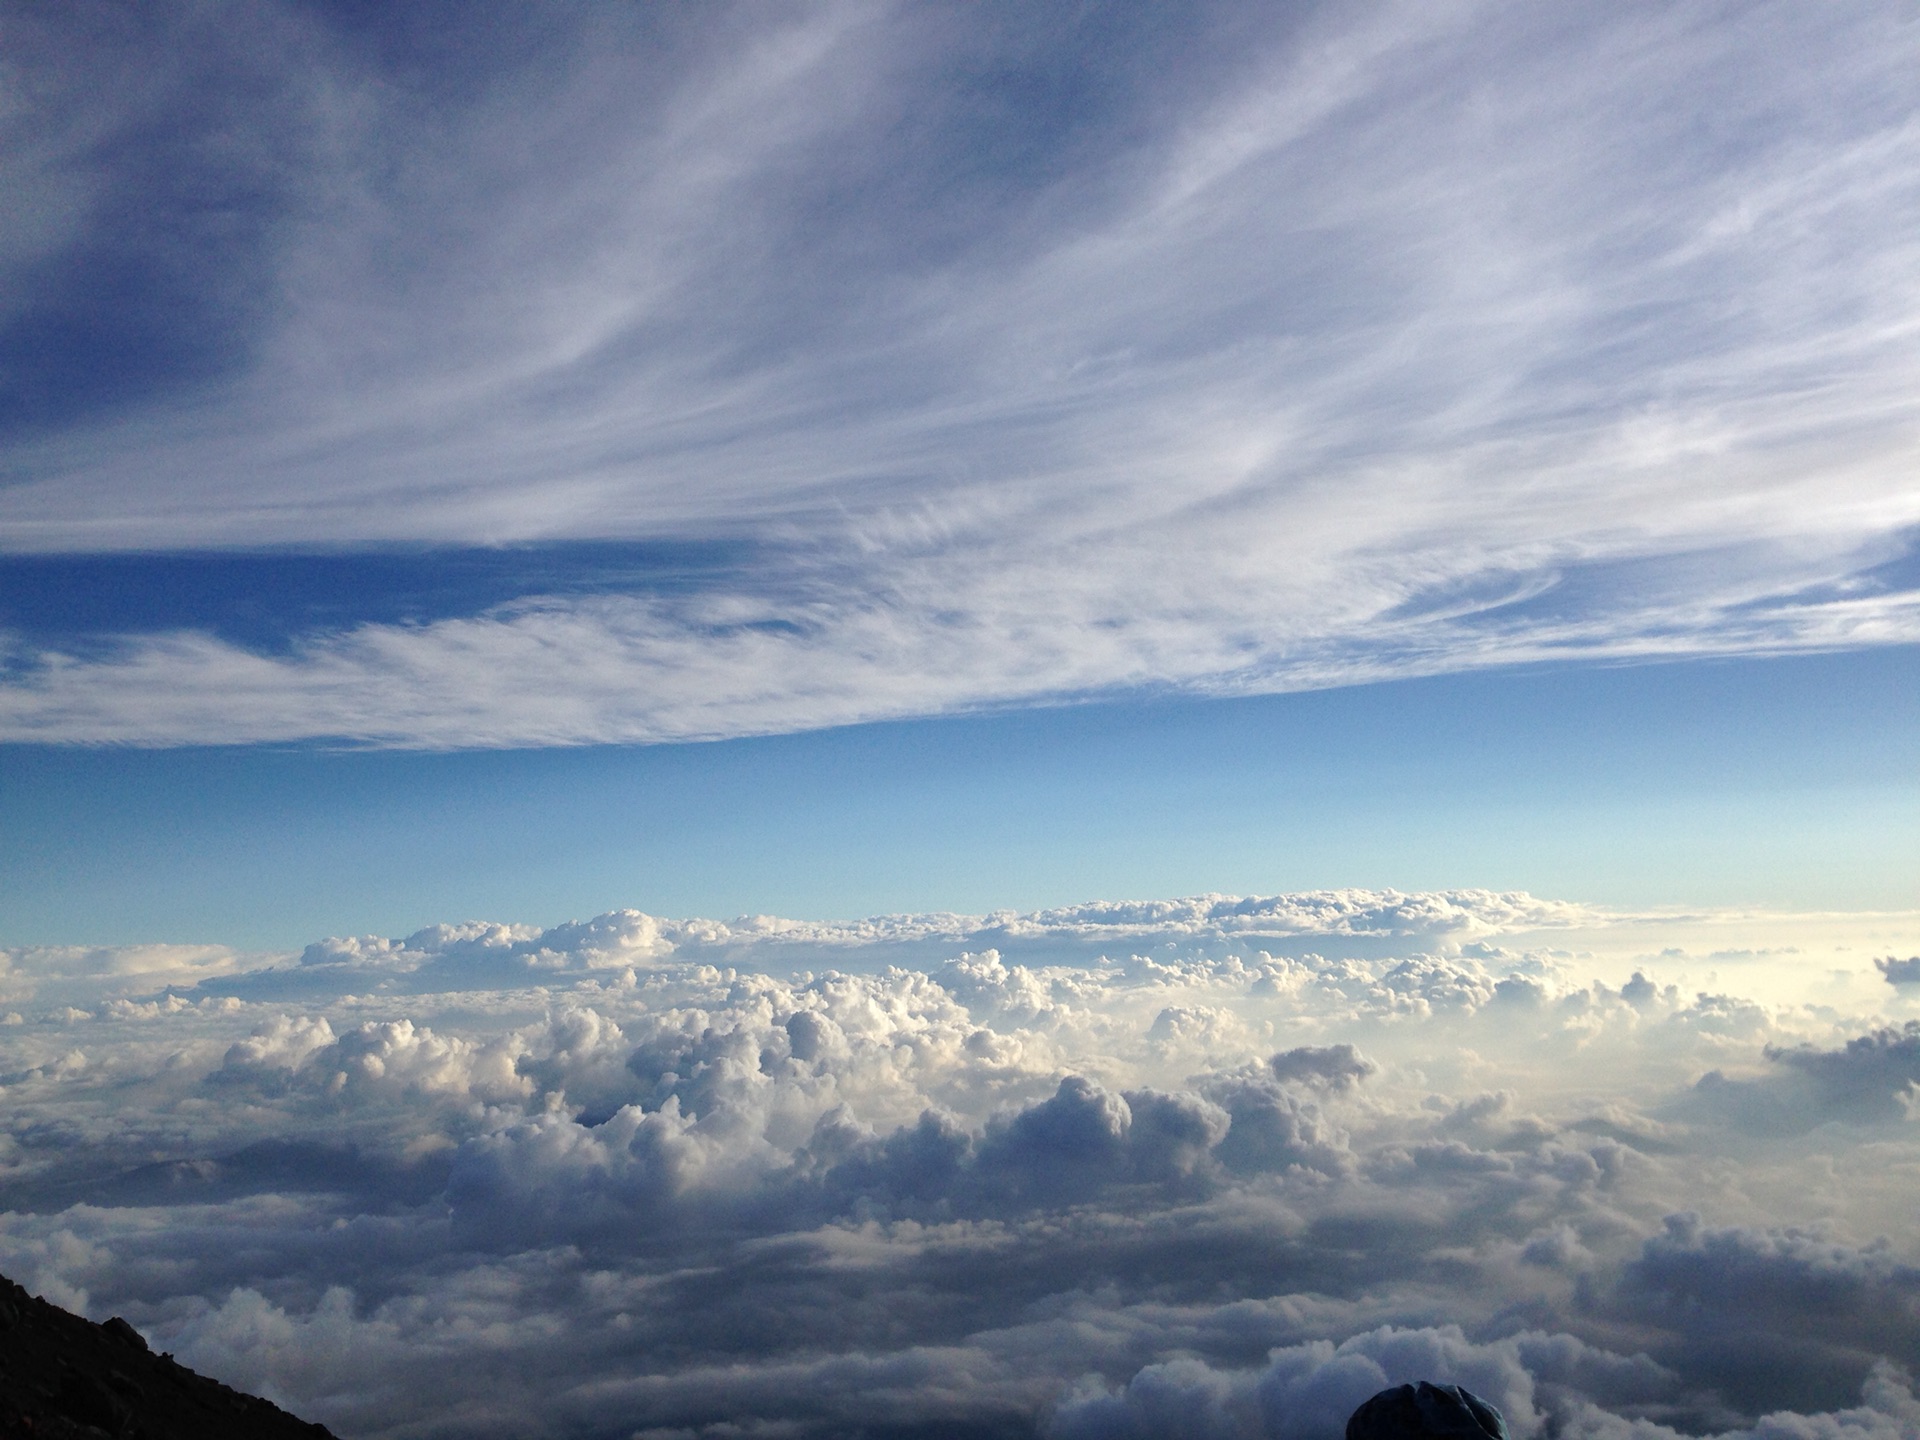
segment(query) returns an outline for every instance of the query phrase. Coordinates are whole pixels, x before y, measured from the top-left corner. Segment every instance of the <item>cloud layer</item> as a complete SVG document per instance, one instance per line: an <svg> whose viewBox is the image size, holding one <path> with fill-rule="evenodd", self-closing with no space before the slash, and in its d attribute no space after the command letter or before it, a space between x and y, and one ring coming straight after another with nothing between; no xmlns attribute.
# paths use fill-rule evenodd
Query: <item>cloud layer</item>
<svg viewBox="0 0 1920 1440"><path fill-rule="evenodd" d="M0 1150L0 1267L64 1304L130 1316L161 1348L353 1435L958 1435L1335 1437L1349 1409L1381 1386L1421 1377L1463 1383L1500 1404L1519 1437L1898 1437L1920 1425L1920 1274L1909 1200L1917 1041L1912 999L1857 957L1850 990L1808 961L1806 994L1763 998L1678 981L1739 957L1579 949L1607 917L1518 895L1346 893L1081 907L1027 917L903 917L852 924L670 922L628 911L569 926L448 925L404 939L331 939L262 966L230 956L220 977L143 994L107 961L13 954L0 1055L9 1122ZM1006 949L961 947L993 931Z"/></svg>
<svg viewBox="0 0 1920 1440"><path fill-rule="evenodd" d="M13 551L537 543L577 538L724 542L753 556L688 590L533 594L481 612L328 626L262 651L193 630L55 651L22 636L7 657L0 732L15 738L171 743L332 736L425 747L669 739L765 732L1165 685L1219 692L1278 690L1549 657L1760 652L1920 639L1911 577L1920 154L1909 76L1920 40L1900 7L1861 0L1820 10L1766 3L1540 12L1514 4L1107 7L1083 14L1005 6L955 17L878 3L688 12L475 14L434 31L357 26L292 7L15 21L6 276L0 369L14 386L0 534Z"/></svg>

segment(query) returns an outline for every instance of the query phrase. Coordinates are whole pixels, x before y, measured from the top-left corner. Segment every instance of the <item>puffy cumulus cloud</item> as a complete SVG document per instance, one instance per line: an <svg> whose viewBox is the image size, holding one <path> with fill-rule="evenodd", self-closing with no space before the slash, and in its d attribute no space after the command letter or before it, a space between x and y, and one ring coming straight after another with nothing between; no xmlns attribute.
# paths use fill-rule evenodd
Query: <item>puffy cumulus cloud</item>
<svg viewBox="0 0 1920 1440"><path fill-rule="evenodd" d="M1299 1081L1336 1090L1346 1090L1378 1072L1378 1066L1359 1053L1351 1044L1342 1043L1323 1047L1302 1046L1274 1055L1268 1062L1269 1068L1278 1081Z"/></svg>
<svg viewBox="0 0 1920 1440"><path fill-rule="evenodd" d="M65 1304L128 1316L163 1348L357 1436L787 1435L1336 1436L1347 1411L1382 1385L1423 1378L1461 1382L1501 1405L1521 1439L1666 1440L1683 1435L1870 1440L1914 1433L1920 1297L1910 1182L1919 1164L1912 1029L1817 998L1701 990L1658 951L1622 954L1605 982L1564 941L1577 908L1473 891L1429 896L1344 893L1079 907L1037 915L896 917L829 926L759 917L723 924L620 912L570 926L441 925L405 938L328 940L254 970L128 995L112 966L90 961L97 986L0 1028L0 1267ZM1897 998L1862 963L1861 996Z"/></svg>
<svg viewBox="0 0 1920 1440"><path fill-rule="evenodd" d="M1057 1410L1049 1433L1064 1440L1172 1436L1215 1437L1272 1436L1279 1440L1306 1440L1340 1433L1348 1416L1365 1400L1387 1386L1423 1379L1463 1385L1495 1404L1516 1434L1533 1435L1539 1428L1532 1377L1514 1340L1483 1346L1470 1344L1458 1327L1406 1330L1388 1326L1349 1338L1338 1345L1323 1341L1275 1349L1264 1371L1223 1374L1196 1360L1165 1362L1139 1370L1118 1392L1094 1391L1073 1396Z"/></svg>
<svg viewBox="0 0 1920 1440"><path fill-rule="evenodd" d="M0 1000L16 1003L38 1000L44 1003L116 995L143 995L165 986L191 987L208 978L256 969L266 957L216 945L142 944L121 946L26 946L0 949Z"/></svg>
<svg viewBox="0 0 1920 1440"><path fill-rule="evenodd" d="M481 1042L441 1035L408 1019L367 1021L337 1036L326 1019L270 1015L245 1038L234 1043L206 1082L231 1091L244 1087L275 1095L296 1089L359 1105L380 1096L415 1101L437 1096L481 1103L495 1099L523 1097L533 1087L515 1068L523 1044L517 1035Z"/></svg>
<svg viewBox="0 0 1920 1440"><path fill-rule="evenodd" d="M1170 901L1089 904L1042 911L1023 917L1006 917L1001 925L1007 935L1063 931L1107 941L1142 936L1300 935L1473 936L1518 929L1538 929L1580 922L1592 914L1586 907L1538 898L1523 893L1476 890L1413 893L1346 890L1296 893L1265 897L1206 896Z"/></svg>
<svg viewBox="0 0 1920 1440"><path fill-rule="evenodd" d="M1515 1437L1564 1436L1593 1440L1667 1440L1702 1433L1690 1425L1682 1431L1647 1417L1674 1408L1668 1403L1681 1389L1677 1375L1641 1354L1621 1355L1591 1346L1571 1335L1527 1332L1486 1344L1471 1343L1457 1326L1409 1329L1385 1326L1334 1344L1324 1341L1276 1349L1263 1370L1222 1372L1197 1359L1178 1359L1144 1367L1118 1389L1087 1383L1057 1407L1045 1432L1053 1440L1317 1440L1342 1434L1346 1418L1359 1404L1385 1387L1425 1380L1462 1385L1497 1406ZM1860 1388L1860 1404L1832 1413L1771 1412L1756 1424L1720 1433L1718 1440L1790 1440L1818 1436L1850 1440L1888 1440L1912 1434L1920 1409L1906 1376L1880 1361Z"/></svg>
<svg viewBox="0 0 1920 1440"><path fill-rule="evenodd" d="M1789 1404L1797 1394L1836 1399L1848 1371L1863 1379L1886 1352L1911 1355L1920 1340L1920 1269L1905 1261L1885 1238L1863 1247L1849 1245L1820 1229L1705 1226L1696 1213L1667 1216L1664 1231L1650 1239L1625 1270L1619 1302L1639 1314L1658 1314L1670 1330L1660 1348L1691 1373L1712 1376L1733 1399L1761 1408Z"/></svg>
<svg viewBox="0 0 1920 1440"><path fill-rule="evenodd" d="M1848 1040L1842 1048L1828 1050L1805 1044L1788 1047L1769 1046L1764 1053L1775 1071L1755 1078L1731 1078L1716 1069L1701 1077L1691 1098L1695 1109L1716 1113L1751 1131L1808 1130L1822 1124L1848 1122L1868 1124L1907 1116L1920 1081L1920 1022L1909 1021L1901 1028L1883 1028Z"/></svg>
<svg viewBox="0 0 1920 1440"><path fill-rule="evenodd" d="M620 969L672 954L681 938L695 945L709 936L704 921L677 926L637 911L622 911L549 929L479 922L434 925L401 939L376 936L332 937L307 946L294 967L280 967L269 975L248 975L252 989L270 988L281 994L318 993L350 983L382 987L445 988L444 975L455 972L469 984L484 977L491 981L532 979L540 972Z"/></svg>
<svg viewBox="0 0 1920 1440"><path fill-rule="evenodd" d="M1875 959L1874 964L1888 984L1895 986L1920 985L1920 955L1902 959L1890 956Z"/></svg>
<svg viewBox="0 0 1920 1440"><path fill-rule="evenodd" d="M405 937L332 937L307 946L295 963L259 968L259 961L207 949L213 974L236 971L228 989L255 997L326 996L353 989L428 992L480 986L535 985L594 972L618 973L680 960L774 970L813 962L867 970L894 961L935 967L949 993L1004 1015L1051 1004L1021 960L1114 959L1115 963L1150 967L1155 946L1216 946L1224 956L1268 940L1276 947L1311 937L1324 956L1420 954L1380 983L1407 996L1407 1005L1446 1004L1446 962L1424 951L1483 957L1505 954L1488 937L1545 935L1612 923L1617 917L1588 906L1512 892L1469 890L1418 893L1349 889L1247 897L1214 894L1157 902L1098 902L1026 913L889 915L845 922L802 921L763 915L672 920L629 909L546 928L479 922L434 925ZM86 952L91 975L110 965L133 972L156 946ZM49 956L20 954L38 973L58 970ZM1476 983L1462 971L1454 984Z"/></svg>

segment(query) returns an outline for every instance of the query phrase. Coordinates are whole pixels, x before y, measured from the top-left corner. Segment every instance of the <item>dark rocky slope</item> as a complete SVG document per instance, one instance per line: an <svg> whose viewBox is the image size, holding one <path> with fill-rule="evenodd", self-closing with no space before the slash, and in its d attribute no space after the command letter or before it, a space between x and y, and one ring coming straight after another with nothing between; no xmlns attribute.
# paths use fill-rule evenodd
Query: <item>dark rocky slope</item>
<svg viewBox="0 0 1920 1440"><path fill-rule="evenodd" d="M122 1440L332 1440L328 1429L296 1418L267 1401L237 1391L178 1365L170 1356L153 1354L138 1333L121 1318L97 1325L27 1293L22 1287L0 1276L0 1440L80 1440L107 1436Z"/></svg>

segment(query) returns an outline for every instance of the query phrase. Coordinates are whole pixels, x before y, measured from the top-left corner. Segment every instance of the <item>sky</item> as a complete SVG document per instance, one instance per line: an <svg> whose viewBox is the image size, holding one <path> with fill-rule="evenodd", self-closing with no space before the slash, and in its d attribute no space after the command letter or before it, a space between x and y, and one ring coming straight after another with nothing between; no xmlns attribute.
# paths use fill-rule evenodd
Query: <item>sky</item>
<svg viewBox="0 0 1920 1440"><path fill-rule="evenodd" d="M286 1L0 4L0 1017L0 1270L329 1423L342 1435L1323 1436L1389 1379L1457 1378L1499 1401L1520 1440L1911 1436L1920 1240L1897 1196L1912 1172L1920 897L1920 18L1904 0L1524 5L1507 0L707 6Z"/></svg>
<svg viewBox="0 0 1920 1440"><path fill-rule="evenodd" d="M632 904L665 915L787 914L830 919L899 912L1029 909L1099 898L1342 887L1355 879L1410 888L1491 886L1628 906L1913 910L1920 865L1920 652L1905 647L1848 654L1437 677L1282 696L1109 702L697 744L420 754L301 746L166 749L0 748L0 872L10 877L6 941L41 944L215 941L263 950L297 950L318 934L410 931L444 919L498 918L552 924Z"/></svg>

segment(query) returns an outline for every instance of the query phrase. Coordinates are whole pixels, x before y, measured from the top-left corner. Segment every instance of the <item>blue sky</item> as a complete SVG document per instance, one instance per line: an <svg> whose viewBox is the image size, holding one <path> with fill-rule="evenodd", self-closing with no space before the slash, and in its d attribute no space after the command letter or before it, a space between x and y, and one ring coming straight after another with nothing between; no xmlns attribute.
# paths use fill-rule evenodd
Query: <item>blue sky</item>
<svg viewBox="0 0 1920 1440"><path fill-rule="evenodd" d="M1541 667L1268 697L1114 702L686 745L440 753L339 751L311 745L168 749L0 748L0 800L14 821L0 838L12 941L37 944L207 940L292 949L321 934L404 933L441 919L504 918L550 924L628 905L665 915L789 914L827 918L910 911L1032 909L1093 898L1286 891L1365 883L1409 889L1488 886L1624 906L1911 909L1920 853L1920 651L1904 647L1838 655L1611 667Z"/></svg>
<svg viewBox="0 0 1920 1440"><path fill-rule="evenodd" d="M1920 638L1918 164L1908 16L1882 4L1595 7L1364 4L916 8L852 2L785 9L296 5L10 13L0 288L0 730L11 938L133 938L142 928L242 943L503 909L544 919L616 905L805 913L1058 902L1082 895L1329 883L1522 885L1637 901L1910 904L1913 646Z"/></svg>

